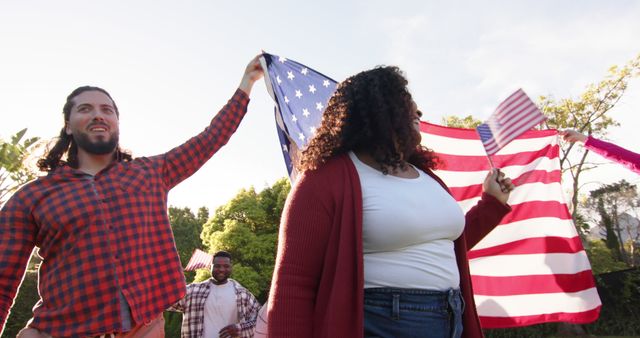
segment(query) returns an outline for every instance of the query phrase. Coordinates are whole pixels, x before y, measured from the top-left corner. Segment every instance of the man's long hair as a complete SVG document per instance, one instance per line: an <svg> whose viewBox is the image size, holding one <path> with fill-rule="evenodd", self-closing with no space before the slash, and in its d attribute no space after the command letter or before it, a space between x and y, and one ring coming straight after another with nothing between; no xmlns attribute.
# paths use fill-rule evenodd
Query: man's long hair
<svg viewBox="0 0 640 338"><path fill-rule="evenodd" d="M371 154L384 173L405 167L407 162L422 168L436 168L437 159L431 150L419 144L414 126L413 99L407 87L408 82L399 68L392 66L384 66L361 72L341 82L331 98L323 115L321 124L308 146L302 153L301 159L297 167L300 172L315 169L330 158L351 151L365 151Z"/></svg>
<svg viewBox="0 0 640 338"><path fill-rule="evenodd" d="M50 172L63 165L67 165L73 168L78 168L79 166L77 153L78 151L76 142L73 140L73 136L66 133L66 126L69 120L71 111L75 104L74 98L83 93L89 91L98 91L103 93L109 97L112 102L117 115L119 116L119 112L115 102L107 91L101 88L92 86L83 86L77 88L68 95L66 102L63 108L63 112L64 124L62 128L55 144L49 148L43 157L38 160L37 165L40 170L46 172ZM131 154L123 151L118 144L114 156L117 161L130 161L132 158ZM66 160L61 159L66 152L67 155Z"/></svg>

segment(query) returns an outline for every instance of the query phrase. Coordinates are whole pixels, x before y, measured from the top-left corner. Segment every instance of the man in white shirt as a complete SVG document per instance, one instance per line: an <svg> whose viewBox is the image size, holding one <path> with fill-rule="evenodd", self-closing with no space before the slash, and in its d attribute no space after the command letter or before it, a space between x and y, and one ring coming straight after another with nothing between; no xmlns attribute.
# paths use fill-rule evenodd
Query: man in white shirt
<svg viewBox="0 0 640 338"><path fill-rule="evenodd" d="M183 338L219 337L223 338L242 337L252 337L260 305L254 296L238 282L229 278L232 272L231 254L224 251L219 251L214 256L211 272L212 276L209 280L188 285L185 297L173 306L170 310L179 311L184 313L181 336Z"/></svg>

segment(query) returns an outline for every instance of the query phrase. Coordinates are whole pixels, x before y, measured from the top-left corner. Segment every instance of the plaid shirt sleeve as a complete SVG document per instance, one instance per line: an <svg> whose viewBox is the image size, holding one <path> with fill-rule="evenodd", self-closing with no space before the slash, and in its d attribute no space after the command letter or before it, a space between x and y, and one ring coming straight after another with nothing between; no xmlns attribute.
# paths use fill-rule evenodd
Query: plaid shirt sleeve
<svg viewBox="0 0 640 338"><path fill-rule="evenodd" d="M37 231L36 227L29 217L29 210L19 197L25 194L18 192L6 203L0 212L0 333L2 332L12 304L25 271L31 253L35 245L35 238Z"/></svg>
<svg viewBox="0 0 640 338"><path fill-rule="evenodd" d="M215 117L212 120L209 126L202 132L185 143L160 156L164 160L162 163L162 171L165 184L168 189L173 187L194 173L224 145L225 145L236 130L244 116L246 114L249 98L245 92L238 88L234 95Z"/></svg>
<svg viewBox="0 0 640 338"><path fill-rule="evenodd" d="M258 313L261 307L260 303L257 300L247 289L241 288L239 293L239 297L238 301L241 311L242 318L240 318L240 322L236 324L238 328L240 333L240 337L245 338L249 338L253 337L254 327L255 329Z"/></svg>

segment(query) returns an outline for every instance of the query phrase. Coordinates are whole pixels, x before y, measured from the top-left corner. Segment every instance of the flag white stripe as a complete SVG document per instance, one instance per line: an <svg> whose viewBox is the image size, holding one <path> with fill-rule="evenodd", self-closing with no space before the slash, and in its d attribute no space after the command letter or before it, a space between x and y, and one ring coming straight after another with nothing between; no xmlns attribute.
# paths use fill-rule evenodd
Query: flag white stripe
<svg viewBox="0 0 640 338"><path fill-rule="evenodd" d="M528 183L514 189L508 199L508 204L513 205L531 201L553 201L564 202L564 198L562 192L562 187L560 183L552 183L546 184L537 182L535 183ZM472 207L476 205L480 198L480 196L460 201L459 202L463 210L467 211Z"/></svg>
<svg viewBox="0 0 640 338"><path fill-rule="evenodd" d="M507 177L514 178L532 171L535 170L543 170L549 172L560 170L559 162L555 159L550 159L546 157L541 157L526 165L520 166L506 166L499 169L504 172ZM482 183L488 172L489 171L462 171L442 170L438 170L437 175L451 188L468 186L463 184L465 181Z"/></svg>
<svg viewBox="0 0 640 338"><path fill-rule="evenodd" d="M531 294L507 296L491 296L475 295L475 300L478 311L484 316L499 317L530 316L548 313L578 313L588 311L596 308L601 305L599 301L599 297L596 288L590 288L579 292L567 293Z"/></svg>
<svg viewBox="0 0 640 338"><path fill-rule="evenodd" d="M544 275L563 274L572 274L591 269L585 250L574 253L556 253L534 254L523 254L509 255L489 256L471 259L471 274L479 276L505 277L512 276Z"/></svg>
<svg viewBox="0 0 640 338"><path fill-rule="evenodd" d="M556 218L548 217L540 217L538 218L531 218L526 220L513 222L499 226L473 247L473 250L478 250L530 238L552 237L573 238L578 235L571 220L560 220Z"/></svg>

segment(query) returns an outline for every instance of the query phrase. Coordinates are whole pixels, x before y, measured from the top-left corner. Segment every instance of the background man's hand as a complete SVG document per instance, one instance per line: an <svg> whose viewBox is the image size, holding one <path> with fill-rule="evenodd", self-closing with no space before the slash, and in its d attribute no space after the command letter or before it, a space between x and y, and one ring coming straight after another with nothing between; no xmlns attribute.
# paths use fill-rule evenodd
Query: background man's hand
<svg viewBox="0 0 640 338"><path fill-rule="evenodd" d="M227 326L223 328L219 331L219 337L222 338L230 338L239 337L239 331L236 325L232 324Z"/></svg>
<svg viewBox="0 0 640 338"><path fill-rule="evenodd" d="M250 94L253 84L258 80L263 77L264 73L260 61L261 53L252 59L246 67L245 72L241 81L239 87L242 90L248 95Z"/></svg>

